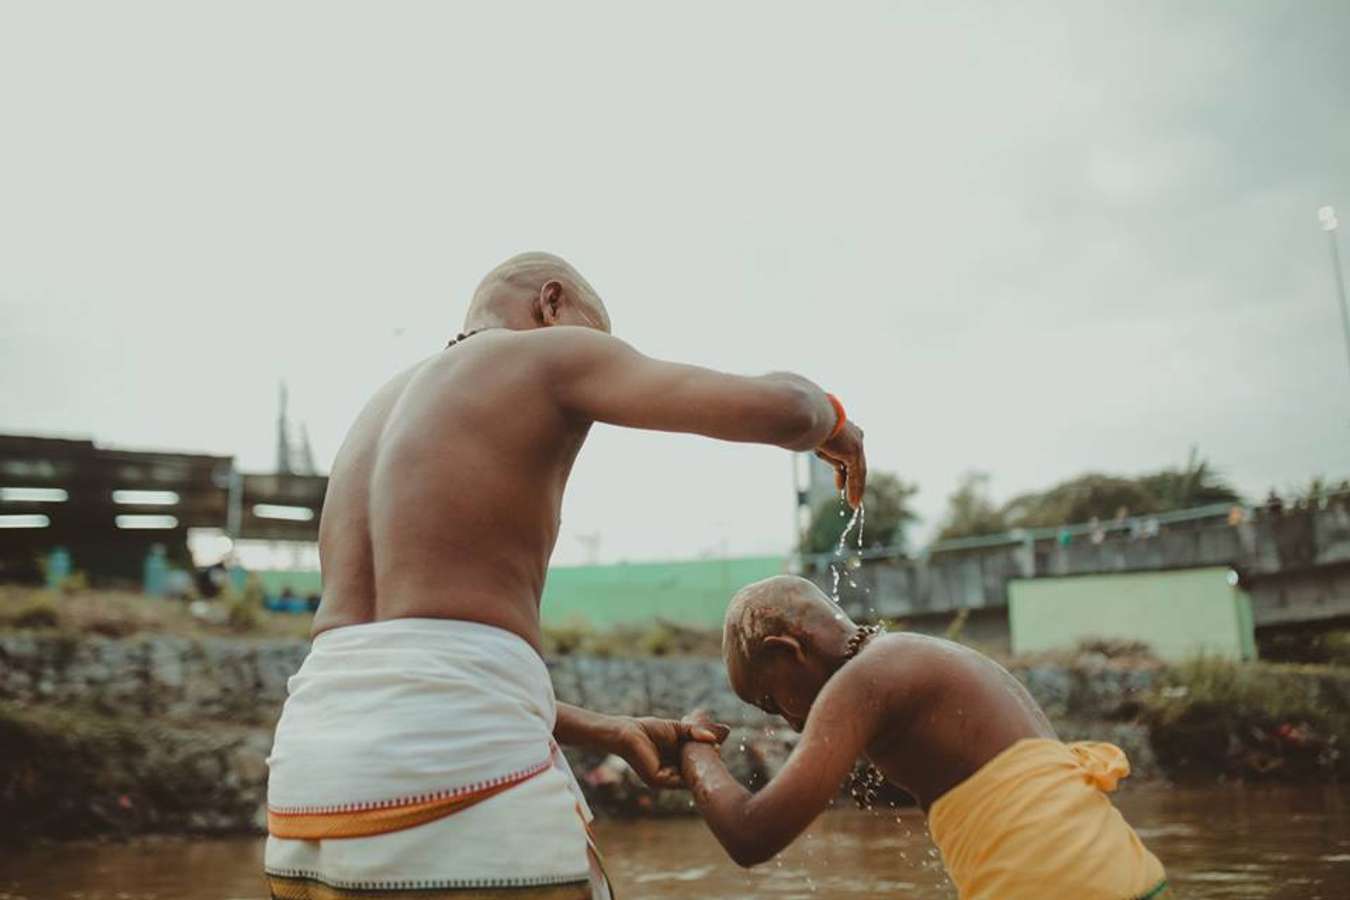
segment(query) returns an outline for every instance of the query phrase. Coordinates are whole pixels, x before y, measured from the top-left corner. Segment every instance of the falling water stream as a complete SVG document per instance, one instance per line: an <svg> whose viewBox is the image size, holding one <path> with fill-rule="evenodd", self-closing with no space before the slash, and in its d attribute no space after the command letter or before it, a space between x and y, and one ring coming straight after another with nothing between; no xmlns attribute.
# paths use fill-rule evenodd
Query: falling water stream
<svg viewBox="0 0 1350 900"><path fill-rule="evenodd" d="M839 587L842 568L851 564L847 557L846 545L849 536L854 530L856 525L856 546L861 553L862 547L865 518L864 505L860 503L849 520L841 534L831 562L832 582L832 588L831 597L836 604L840 603ZM849 582L851 586L857 587L850 576ZM839 514L842 518L846 513L842 508Z"/></svg>

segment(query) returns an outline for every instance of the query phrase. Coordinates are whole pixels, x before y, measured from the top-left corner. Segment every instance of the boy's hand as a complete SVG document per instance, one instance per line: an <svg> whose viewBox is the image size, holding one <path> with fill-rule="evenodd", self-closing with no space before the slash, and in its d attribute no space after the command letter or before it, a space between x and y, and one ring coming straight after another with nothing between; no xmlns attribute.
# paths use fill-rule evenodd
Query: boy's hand
<svg viewBox="0 0 1350 900"><path fill-rule="evenodd" d="M650 788L679 788L685 786L679 771L679 748L684 742L692 741L716 744L726 739L731 731L727 726L715 723L706 717L700 722L676 721L651 717L634 718L626 720L621 728L615 753L625 759Z"/></svg>
<svg viewBox="0 0 1350 900"><path fill-rule="evenodd" d="M693 710L682 717L681 722L697 728L716 729L719 735L715 741L704 741L709 742L720 743L728 737L731 730L726 726L715 723L708 711L702 708Z"/></svg>

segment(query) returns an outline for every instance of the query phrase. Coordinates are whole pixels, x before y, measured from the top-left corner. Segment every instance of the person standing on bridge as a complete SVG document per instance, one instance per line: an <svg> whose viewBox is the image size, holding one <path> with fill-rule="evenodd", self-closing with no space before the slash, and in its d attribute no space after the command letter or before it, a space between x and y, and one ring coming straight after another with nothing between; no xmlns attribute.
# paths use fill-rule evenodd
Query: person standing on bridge
<svg viewBox="0 0 1350 900"><path fill-rule="evenodd" d="M555 255L531 253L510 258L487 275L472 298L462 334L445 350L403 372L378 391L359 414L333 465L319 533L324 594L314 622L312 652L292 681L271 751L265 867L273 897L292 899L455 890L474 897L588 898L609 896L588 832L589 813L557 745L571 744L619 754L653 787L679 787L679 746L688 739L714 743L726 737L718 726L609 716L556 702L541 651L540 599L558 530L562 496L574 460L594 422L815 451L833 465L850 505L860 505L867 476L862 434L838 400L803 377L785 373L743 377L648 358L614 337L605 304L576 270Z"/></svg>

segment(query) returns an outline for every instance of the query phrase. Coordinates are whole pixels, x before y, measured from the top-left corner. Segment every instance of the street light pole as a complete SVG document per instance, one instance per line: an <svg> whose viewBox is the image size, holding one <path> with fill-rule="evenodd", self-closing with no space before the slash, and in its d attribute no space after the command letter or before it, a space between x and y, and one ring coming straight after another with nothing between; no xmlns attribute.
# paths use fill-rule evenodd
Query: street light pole
<svg viewBox="0 0 1350 900"><path fill-rule="evenodd" d="M1334 209L1330 206L1324 206L1318 210L1318 217L1324 231L1328 234L1334 275L1347 351L1347 362L1350 363L1350 306L1347 306L1346 292L1337 239L1338 221Z"/></svg>

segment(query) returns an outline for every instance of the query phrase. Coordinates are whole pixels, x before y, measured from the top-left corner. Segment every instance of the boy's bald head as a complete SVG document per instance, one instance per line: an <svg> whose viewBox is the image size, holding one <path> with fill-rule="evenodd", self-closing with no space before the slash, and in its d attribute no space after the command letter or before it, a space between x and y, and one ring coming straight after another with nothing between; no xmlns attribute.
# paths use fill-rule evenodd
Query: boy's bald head
<svg viewBox="0 0 1350 900"><path fill-rule="evenodd" d="M464 322L464 331L501 327L520 330L549 324L566 324L587 326L609 333L611 325L607 310L596 292L579 272L562 258L550 253L534 251L515 255L498 265L485 276L476 289ZM548 321L550 305L555 313L559 303L567 306L558 321Z"/></svg>
<svg viewBox="0 0 1350 900"><path fill-rule="evenodd" d="M724 621L723 654L733 688L743 698L755 694L754 673L767 638L786 636L809 648L818 648L824 639L844 632L851 633L856 627L846 614L812 582L796 576L780 575L750 584L737 593L729 604Z"/></svg>

